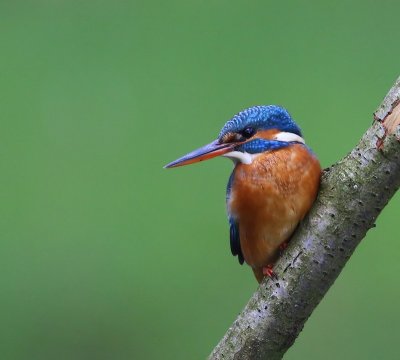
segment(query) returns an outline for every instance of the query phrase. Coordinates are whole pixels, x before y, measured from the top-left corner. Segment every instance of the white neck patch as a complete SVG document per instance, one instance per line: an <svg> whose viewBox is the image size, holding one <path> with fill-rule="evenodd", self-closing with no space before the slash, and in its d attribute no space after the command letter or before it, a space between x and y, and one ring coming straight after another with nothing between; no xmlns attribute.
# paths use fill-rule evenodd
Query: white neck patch
<svg viewBox="0 0 400 360"><path fill-rule="evenodd" d="M274 136L273 140L276 140L286 142L299 142L305 144L305 140L300 136L296 134L288 132L279 132Z"/></svg>
<svg viewBox="0 0 400 360"><path fill-rule="evenodd" d="M232 151L227 153L221 156L229 158L235 162L239 162L245 164L251 164L256 157L261 154L252 154L245 152L236 151ZM279 132L274 136L272 140L282 141L283 142L298 142L300 143L305 144L305 140L300 136L296 134L288 132Z"/></svg>

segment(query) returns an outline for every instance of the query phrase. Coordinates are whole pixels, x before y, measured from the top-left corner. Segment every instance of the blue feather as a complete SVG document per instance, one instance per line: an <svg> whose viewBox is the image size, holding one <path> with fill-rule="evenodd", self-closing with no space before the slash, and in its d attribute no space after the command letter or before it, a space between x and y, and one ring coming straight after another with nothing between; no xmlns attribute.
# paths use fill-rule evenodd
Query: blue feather
<svg viewBox="0 0 400 360"><path fill-rule="evenodd" d="M238 256L239 263L242 265L244 261L244 259L243 254L241 249L239 231L239 227L238 223L230 213L229 215L229 208L228 211L228 217L230 228L230 245L231 251L233 256ZM231 189L234 176L234 172L232 172L228 182L226 194L226 199L227 205L230 198Z"/></svg>
<svg viewBox="0 0 400 360"><path fill-rule="evenodd" d="M246 109L233 116L224 126L219 134L218 138L221 139L226 134L232 132L236 133L239 132L247 127L253 127L256 131L260 130L277 129L281 131L294 133L301 136L301 131L297 124L293 120L287 110L279 106L273 105L266 106L254 106Z"/></svg>
<svg viewBox="0 0 400 360"><path fill-rule="evenodd" d="M257 139L255 139L248 142L247 142L235 147L236 152L237 151L246 152L252 154L260 153L266 151L276 150L293 144L296 142L287 142L275 140Z"/></svg>

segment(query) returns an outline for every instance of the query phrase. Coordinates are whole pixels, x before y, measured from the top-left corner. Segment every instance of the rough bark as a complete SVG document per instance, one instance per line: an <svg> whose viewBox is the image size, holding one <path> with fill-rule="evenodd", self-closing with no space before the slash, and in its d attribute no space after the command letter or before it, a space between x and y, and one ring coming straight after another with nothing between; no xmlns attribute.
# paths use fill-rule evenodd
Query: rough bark
<svg viewBox="0 0 400 360"><path fill-rule="evenodd" d="M208 359L280 359L294 342L309 317L335 280L359 243L369 229L374 226L375 220L400 185L400 76L374 115L373 124L365 133L357 146L343 159L324 171L319 194L314 206L293 237L287 249L274 268L279 280L265 279L236 320L210 355Z"/></svg>

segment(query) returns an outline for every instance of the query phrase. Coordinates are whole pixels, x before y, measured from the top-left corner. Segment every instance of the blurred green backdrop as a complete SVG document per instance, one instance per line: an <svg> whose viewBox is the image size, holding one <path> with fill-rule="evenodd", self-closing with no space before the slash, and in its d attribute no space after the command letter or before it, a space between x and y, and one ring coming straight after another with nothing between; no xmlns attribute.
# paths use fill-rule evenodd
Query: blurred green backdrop
<svg viewBox="0 0 400 360"><path fill-rule="evenodd" d="M1 285L0 358L7 359L201 359L208 355L257 286L249 268L239 266L230 253L224 200L226 183L232 166L229 161L220 159L185 168L167 171L161 166L186 152L215 138L223 123L241 109L256 104L276 103L286 106L303 129L306 139L326 167L340 158L352 148L372 121L372 113L399 74L399 1L227 1L4 1L0 3L1 223L0 259ZM396 228L400 206L399 196L384 210L377 227L368 234L331 290L310 319L285 359L399 359L398 258L400 247Z"/></svg>

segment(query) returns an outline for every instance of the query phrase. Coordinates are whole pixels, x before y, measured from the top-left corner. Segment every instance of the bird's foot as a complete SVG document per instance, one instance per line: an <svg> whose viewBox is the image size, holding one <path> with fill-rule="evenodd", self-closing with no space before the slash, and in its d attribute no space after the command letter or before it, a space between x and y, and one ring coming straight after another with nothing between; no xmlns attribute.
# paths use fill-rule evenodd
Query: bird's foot
<svg viewBox="0 0 400 360"><path fill-rule="evenodd" d="M279 245L279 250L281 256L283 252L288 246L288 242L284 242Z"/></svg>
<svg viewBox="0 0 400 360"><path fill-rule="evenodd" d="M266 276L275 280L278 280L278 278L276 274L273 270L273 264L268 264L268 265L262 268L263 275Z"/></svg>

